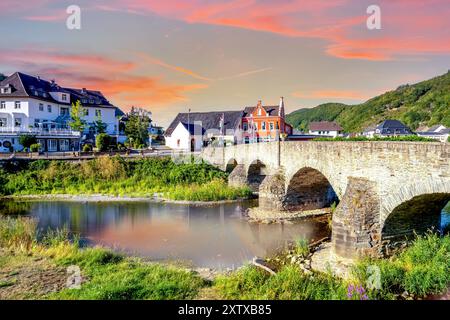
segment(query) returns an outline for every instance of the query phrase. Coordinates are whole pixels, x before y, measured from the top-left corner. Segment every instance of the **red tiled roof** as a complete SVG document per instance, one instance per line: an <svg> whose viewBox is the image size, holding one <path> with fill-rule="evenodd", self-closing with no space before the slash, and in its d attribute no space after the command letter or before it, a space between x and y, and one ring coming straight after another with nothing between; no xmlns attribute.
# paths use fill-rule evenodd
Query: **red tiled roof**
<svg viewBox="0 0 450 320"><path fill-rule="evenodd" d="M340 125L335 122L321 121L323 122L310 122L309 127L311 131L343 131L343 129Z"/></svg>

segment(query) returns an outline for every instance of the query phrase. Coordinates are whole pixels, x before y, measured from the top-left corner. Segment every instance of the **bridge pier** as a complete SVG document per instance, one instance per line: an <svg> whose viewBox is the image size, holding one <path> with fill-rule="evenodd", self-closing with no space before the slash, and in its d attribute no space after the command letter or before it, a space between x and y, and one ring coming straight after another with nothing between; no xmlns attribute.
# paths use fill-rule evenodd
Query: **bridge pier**
<svg viewBox="0 0 450 320"><path fill-rule="evenodd" d="M248 186L247 177L247 171L246 167L242 164L239 164L235 166L235 167L229 175L228 180L228 182L229 186L234 187L243 187Z"/></svg>
<svg viewBox="0 0 450 320"><path fill-rule="evenodd" d="M285 177L281 170L271 175L266 177L260 186L259 191L259 207L264 209L282 211L284 210L285 192Z"/></svg>
<svg viewBox="0 0 450 320"><path fill-rule="evenodd" d="M350 177L345 193L333 216L332 229L332 241L336 254L348 258L354 258L364 256L378 256L381 251L380 201L376 189L376 183L367 179Z"/></svg>

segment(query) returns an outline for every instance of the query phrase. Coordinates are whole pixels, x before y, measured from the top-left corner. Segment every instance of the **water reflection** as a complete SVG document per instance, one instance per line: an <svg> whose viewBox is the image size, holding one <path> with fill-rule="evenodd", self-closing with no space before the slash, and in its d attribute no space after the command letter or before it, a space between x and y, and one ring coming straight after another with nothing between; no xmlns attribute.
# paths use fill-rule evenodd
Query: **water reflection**
<svg viewBox="0 0 450 320"><path fill-rule="evenodd" d="M26 214L37 218L41 229L54 229L66 226L72 231L96 244L101 244L120 249L156 260L177 259L191 261L194 265L219 268L236 267L255 256L265 256L271 254L289 241L302 237L315 240L328 235L327 221L307 220L291 225L274 224L270 225L251 224L242 218L244 210L253 205L252 202L235 203L206 207L172 204L144 202L110 203L81 203L57 201L49 202L30 202L23 204Z"/></svg>

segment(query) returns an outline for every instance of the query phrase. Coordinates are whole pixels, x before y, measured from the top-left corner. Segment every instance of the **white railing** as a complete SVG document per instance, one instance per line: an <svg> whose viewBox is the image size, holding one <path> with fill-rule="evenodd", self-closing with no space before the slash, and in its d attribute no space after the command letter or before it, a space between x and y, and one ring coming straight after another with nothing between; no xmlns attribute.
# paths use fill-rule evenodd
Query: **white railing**
<svg viewBox="0 0 450 320"><path fill-rule="evenodd" d="M67 136L75 136L79 137L81 135L79 131L75 131L68 129L58 129L54 128L54 129L32 128L16 128L4 127L0 127L0 134L23 134L46 135L53 135L58 136L56 135Z"/></svg>

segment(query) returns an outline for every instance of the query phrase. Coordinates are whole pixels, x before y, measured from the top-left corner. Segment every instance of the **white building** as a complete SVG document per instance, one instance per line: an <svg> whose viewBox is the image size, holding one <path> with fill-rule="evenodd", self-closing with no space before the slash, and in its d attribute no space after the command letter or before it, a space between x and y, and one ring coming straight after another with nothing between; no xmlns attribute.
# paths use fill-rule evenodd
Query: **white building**
<svg viewBox="0 0 450 320"><path fill-rule="evenodd" d="M92 140L95 132L94 122L100 119L106 126L106 133L119 140L125 140L119 132L117 115L122 111L114 106L98 91L68 88L61 87L53 81L47 81L40 78L17 72L0 82L0 141L2 150L21 150L22 146L18 143L20 135L27 134L35 135L41 145L41 151L63 151L78 150L79 141ZM81 102L84 114L83 118L86 122L86 129L82 133L71 130L68 124L70 120L70 110L73 103Z"/></svg>
<svg viewBox="0 0 450 320"><path fill-rule="evenodd" d="M450 134L450 128L446 128L445 126L441 125L435 125L430 128L426 131L416 132L417 135L421 137L429 138L437 140L441 142L447 142L449 138Z"/></svg>
<svg viewBox="0 0 450 320"><path fill-rule="evenodd" d="M326 137L330 137L335 138L339 136L342 136L343 130L341 126L335 122L322 121L320 122L310 122L309 127L309 134L314 135L316 135Z"/></svg>
<svg viewBox="0 0 450 320"><path fill-rule="evenodd" d="M175 150L196 151L200 151L203 146L203 134L204 132L202 127L198 125L192 124L187 124L183 122L179 122L173 130L170 136L166 136L166 145L170 148Z"/></svg>
<svg viewBox="0 0 450 320"><path fill-rule="evenodd" d="M223 143L230 145L242 142L242 137L241 122L243 111L225 111L223 112L205 112L179 113L169 126L164 134L165 138L166 146L172 149L179 150L186 150L199 151L205 145L217 143Z"/></svg>

